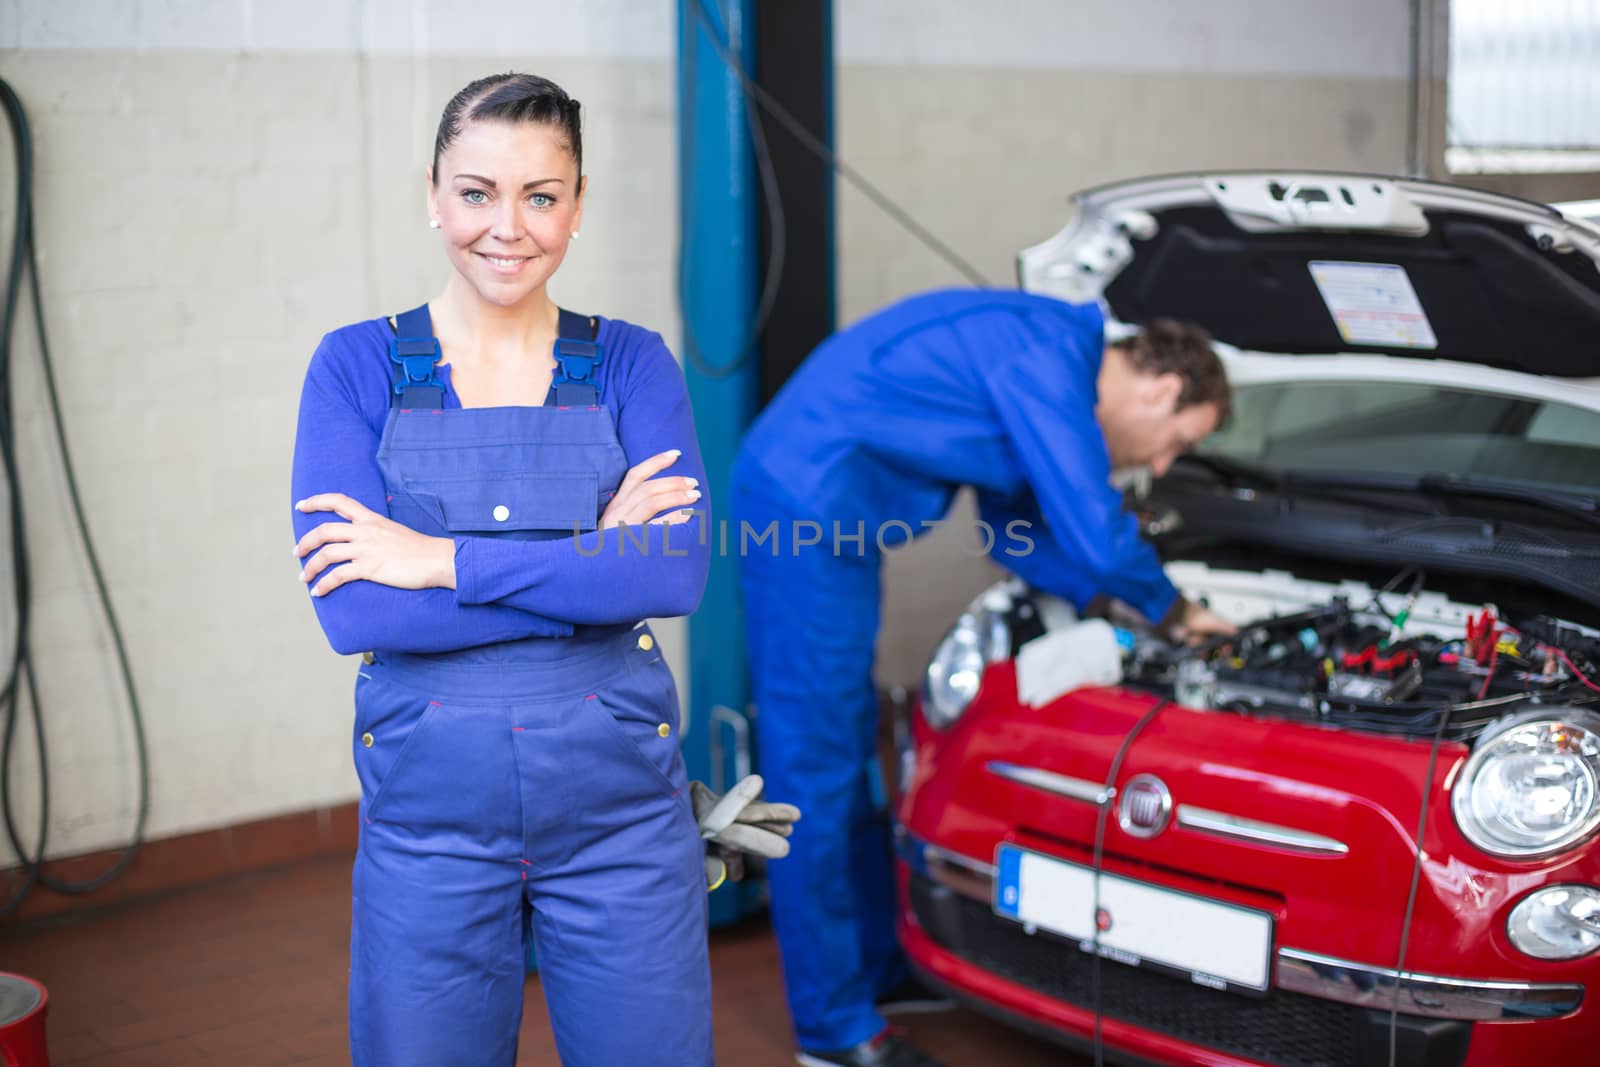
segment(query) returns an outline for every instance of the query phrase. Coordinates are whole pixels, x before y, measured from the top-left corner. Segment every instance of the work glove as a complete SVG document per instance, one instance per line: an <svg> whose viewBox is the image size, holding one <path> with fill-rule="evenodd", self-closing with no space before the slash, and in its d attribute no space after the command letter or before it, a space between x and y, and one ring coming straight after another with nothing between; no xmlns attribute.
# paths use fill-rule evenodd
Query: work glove
<svg viewBox="0 0 1600 1067"><path fill-rule="evenodd" d="M719 796L698 780L690 783L692 807L702 838L708 842L705 863L708 891L717 888L726 879L737 881L743 877L744 855L750 854L773 860L787 855L794 822L802 816L795 805L760 801L764 781L759 775L749 775L736 784L726 795Z"/></svg>

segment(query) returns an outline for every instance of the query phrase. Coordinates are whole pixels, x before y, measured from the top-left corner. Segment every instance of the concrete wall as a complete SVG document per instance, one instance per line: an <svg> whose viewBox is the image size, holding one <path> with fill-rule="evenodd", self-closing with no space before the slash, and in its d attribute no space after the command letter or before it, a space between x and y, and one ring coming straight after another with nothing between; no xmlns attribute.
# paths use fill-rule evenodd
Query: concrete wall
<svg viewBox="0 0 1600 1067"><path fill-rule="evenodd" d="M341 323L412 304L438 290L447 269L426 226L420 179L440 107L466 80L500 68L548 73L585 102L590 198L583 236L556 284L559 300L649 324L676 339L675 7L671 0L485 0L468 10L439 1L10 0L0 7L0 68L27 104L36 136L37 229L49 322L79 476L134 663L151 739L152 834L158 836L346 800L356 794L348 749L352 665L327 651L294 577L286 505L294 414L304 365L321 333ZM1004 0L985 9L952 0L836 0L837 142L843 156L997 282L1010 282L1014 251L1055 231L1072 190L1118 177L1215 166L1319 166L1395 171L1406 158L1407 5L1390 0L1265 5L1247 0ZM36 345L21 331L17 397L38 610L33 639L50 721L53 855L107 847L126 835L133 801L129 726L45 427ZM920 543L891 559L882 678L911 681L952 611L992 574L947 538ZM958 276L843 184L838 194L841 320ZM30 827L36 770L24 752L13 792ZM684 662L680 626L661 630L676 668Z"/></svg>

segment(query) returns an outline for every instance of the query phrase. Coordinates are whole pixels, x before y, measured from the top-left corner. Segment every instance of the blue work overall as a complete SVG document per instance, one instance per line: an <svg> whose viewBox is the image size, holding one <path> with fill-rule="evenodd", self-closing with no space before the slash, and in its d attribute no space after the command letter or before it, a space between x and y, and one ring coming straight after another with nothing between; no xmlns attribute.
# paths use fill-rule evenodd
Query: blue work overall
<svg viewBox="0 0 1600 1067"><path fill-rule="evenodd" d="M776 536L763 545L741 546L740 575L755 703L760 767L769 795L796 803L806 815L795 827L788 859L768 866L772 922L781 947L786 991L798 1043L809 1050L845 1049L873 1037L887 1025L873 1002L907 977L895 934L895 895L883 781L876 764L879 711L873 680L873 660L879 620L881 558L871 532L835 553L830 530L819 544L800 545L808 517L750 463L741 460L732 475L731 506L738 522L759 534L776 523Z"/></svg>
<svg viewBox="0 0 1600 1067"><path fill-rule="evenodd" d="M510 1067L515 1061L531 935L560 1059L568 1067L706 1067L713 1060L703 850L692 813L678 740L679 712L674 681L646 626L579 627L570 639L536 638L439 654L374 653L358 673L353 753L362 789L360 843L354 868L349 1013L352 1056L357 1067ZM552 393L543 407L444 408L446 385L434 372L440 354L425 307L399 317L391 354L398 368L395 396L378 451L392 518L429 535L547 539L592 529L627 468L611 412L601 405L590 375L600 355L589 320L564 312Z"/></svg>

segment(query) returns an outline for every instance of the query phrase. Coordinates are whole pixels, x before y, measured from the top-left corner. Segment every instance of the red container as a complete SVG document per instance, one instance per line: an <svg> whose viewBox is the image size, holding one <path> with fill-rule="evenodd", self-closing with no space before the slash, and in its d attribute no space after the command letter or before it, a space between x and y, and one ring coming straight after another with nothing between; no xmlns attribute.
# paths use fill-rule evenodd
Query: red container
<svg viewBox="0 0 1600 1067"><path fill-rule="evenodd" d="M48 993L42 984L23 976L0 972L0 1067L50 1067L46 1041L45 1022L48 1005Z"/></svg>

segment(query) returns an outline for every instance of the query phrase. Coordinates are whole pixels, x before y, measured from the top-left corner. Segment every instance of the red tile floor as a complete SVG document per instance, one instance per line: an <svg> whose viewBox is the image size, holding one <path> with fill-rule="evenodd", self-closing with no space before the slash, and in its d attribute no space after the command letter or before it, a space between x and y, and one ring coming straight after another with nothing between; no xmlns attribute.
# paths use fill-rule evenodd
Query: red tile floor
<svg viewBox="0 0 1600 1067"><path fill-rule="evenodd" d="M345 975L347 966L349 859L340 857L243 877L174 894L0 931L0 968L34 976L50 989L49 1036L53 1067L273 1067L290 1064L346 1065ZM725 1067L778 1067L792 1062L775 942L763 920L754 919L712 935L717 1061ZM904 1019L916 1042L954 1067L1058 1067L1089 1062L964 1011ZM528 984L519 1063L523 1067L556 1067L558 1062L536 977Z"/></svg>

